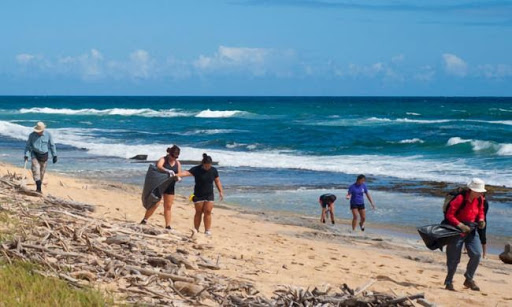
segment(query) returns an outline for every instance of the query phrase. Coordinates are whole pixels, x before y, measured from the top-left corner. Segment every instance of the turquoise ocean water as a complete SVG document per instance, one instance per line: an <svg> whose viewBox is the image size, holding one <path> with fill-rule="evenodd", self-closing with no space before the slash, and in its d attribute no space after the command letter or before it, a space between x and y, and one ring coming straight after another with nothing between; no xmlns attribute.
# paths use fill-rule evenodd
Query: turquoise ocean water
<svg viewBox="0 0 512 307"><path fill-rule="evenodd" d="M40 120L46 122L59 146L60 163L50 168L66 174L111 179L141 185L147 165L130 162L127 158L139 154L148 154L150 159L160 158L171 143L182 147L181 160L199 160L205 151L219 162L219 169L227 189L227 202L239 204L257 210L287 211L316 216L318 211L317 196L326 191L333 192L342 199L348 184L361 172L371 177L370 187L380 187L375 196L380 210L371 213L369 218L375 222L410 227L437 222L441 219L440 208L442 200L428 195L394 192L391 188L402 183L420 184L426 181L444 181L456 185L477 176L491 184L512 187L512 98L436 98L360 97L93 97L0 97L0 160L21 165L24 142L34 123ZM489 231L497 235L512 237L512 227L508 222L512 217L512 204L497 198L491 204ZM348 218L348 203L341 199L336 206L340 216ZM186 181L178 187L178 193L189 194L192 182Z"/></svg>

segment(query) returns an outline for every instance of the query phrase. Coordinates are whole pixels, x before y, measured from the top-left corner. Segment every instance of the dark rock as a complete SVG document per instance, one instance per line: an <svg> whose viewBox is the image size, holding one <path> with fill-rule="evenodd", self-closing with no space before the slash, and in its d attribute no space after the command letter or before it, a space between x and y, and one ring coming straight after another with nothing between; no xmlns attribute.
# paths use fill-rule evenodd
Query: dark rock
<svg viewBox="0 0 512 307"><path fill-rule="evenodd" d="M148 157L148 155L138 154L140 155L137 155L133 157L129 158L133 160L146 161Z"/></svg>
<svg viewBox="0 0 512 307"><path fill-rule="evenodd" d="M112 236L107 238L105 242L106 243L110 245L111 244L125 244L130 242L131 240L129 236L121 235L115 235L117 236Z"/></svg>
<svg viewBox="0 0 512 307"><path fill-rule="evenodd" d="M172 263L168 260L163 258L157 257L151 257L147 259L148 264L149 264L154 267L166 267Z"/></svg>
<svg viewBox="0 0 512 307"><path fill-rule="evenodd" d="M500 260L507 264L512 264L512 250L511 243L507 243L505 246L505 248L504 252L499 255Z"/></svg>

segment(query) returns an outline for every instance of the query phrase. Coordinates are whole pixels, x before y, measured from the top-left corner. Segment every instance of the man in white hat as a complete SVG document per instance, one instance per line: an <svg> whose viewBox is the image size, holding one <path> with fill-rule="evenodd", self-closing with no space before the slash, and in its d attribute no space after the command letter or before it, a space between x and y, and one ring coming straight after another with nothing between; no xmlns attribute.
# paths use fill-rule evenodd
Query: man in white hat
<svg viewBox="0 0 512 307"><path fill-rule="evenodd" d="M484 181L478 178L473 178L467 185L468 189L467 192L461 194L456 197L450 202L450 206L446 214L446 218L450 224L457 227L463 231L463 235L453 242L447 245L446 253L447 255L447 264L448 272L445 281L446 290L454 291L453 279L460 261L463 246L465 245L470 259L466 269L464 286L475 291L480 291L480 289L476 284L473 279L481 258L482 248L480 244L479 235L475 227L476 223L481 230L485 227L484 205L484 194L486 191Z"/></svg>
<svg viewBox="0 0 512 307"><path fill-rule="evenodd" d="M57 153L55 144L50 133L46 131L46 125L42 122L38 122L34 128L34 130L29 136L26 145L24 158L26 162L31 157L33 178L36 184L36 191L42 194L42 188L41 190L42 183L46 169L50 151L53 158L53 163L57 163Z"/></svg>

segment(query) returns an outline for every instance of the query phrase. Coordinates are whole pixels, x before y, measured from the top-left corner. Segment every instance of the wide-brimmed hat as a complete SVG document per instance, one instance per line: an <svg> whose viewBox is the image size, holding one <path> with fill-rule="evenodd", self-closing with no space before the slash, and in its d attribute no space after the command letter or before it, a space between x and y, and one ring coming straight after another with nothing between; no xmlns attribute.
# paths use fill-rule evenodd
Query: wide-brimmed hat
<svg viewBox="0 0 512 307"><path fill-rule="evenodd" d="M38 133L43 132L45 130L46 126L43 122L38 122L34 128L34 131Z"/></svg>
<svg viewBox="0 0 512 307"><path fill-rule="evenodd" d="M483 193L487 192L485 188L485 182L481 179L477 178L473 178L467 185L468 188L474 192Z"/></svg>

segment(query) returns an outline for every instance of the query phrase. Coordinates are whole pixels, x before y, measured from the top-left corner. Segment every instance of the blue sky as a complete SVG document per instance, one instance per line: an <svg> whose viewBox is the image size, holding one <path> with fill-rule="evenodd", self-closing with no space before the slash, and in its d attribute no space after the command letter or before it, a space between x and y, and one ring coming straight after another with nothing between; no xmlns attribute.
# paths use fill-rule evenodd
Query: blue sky
<svg viewBox="0 0 512 307"><path fill-rule="evenodd" d="M3 1L0 16L0 94L33 95L363 95L479 95L512 96L512 1L396 1L290 0L172 1L168 0L40 1Z"/></svg>

